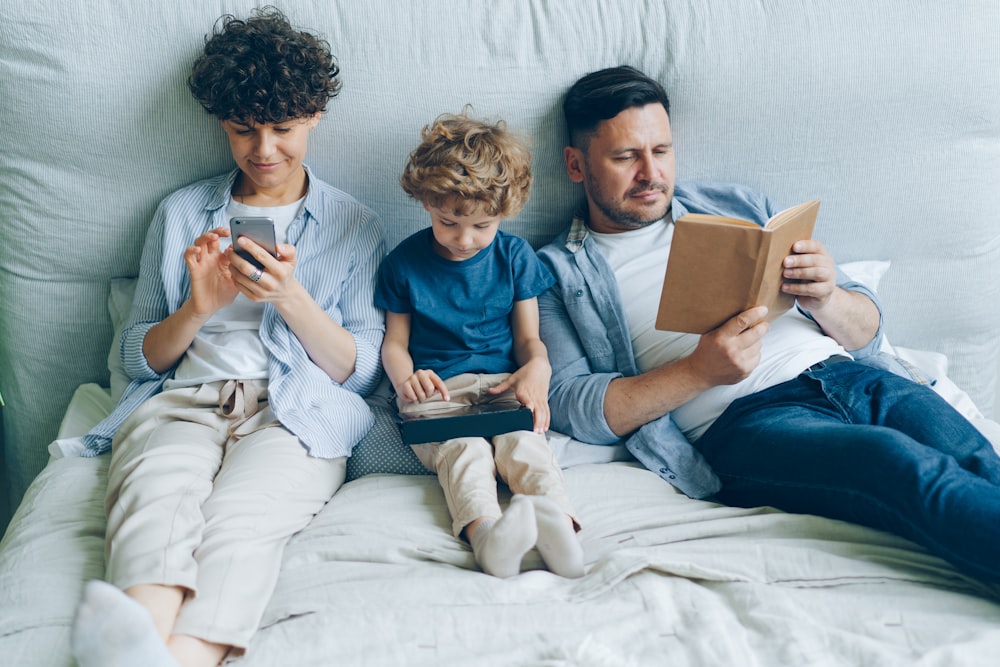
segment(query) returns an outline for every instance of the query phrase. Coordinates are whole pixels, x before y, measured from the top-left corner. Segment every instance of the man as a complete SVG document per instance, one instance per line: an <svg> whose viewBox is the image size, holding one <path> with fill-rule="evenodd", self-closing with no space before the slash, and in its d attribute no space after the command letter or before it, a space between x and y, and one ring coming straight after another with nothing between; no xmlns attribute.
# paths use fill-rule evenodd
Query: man
<svg viewBox="0 0 1000 667"><path fill-rule="evenodd" d="M689 495L741 506L767 505L856 522L904 535L983 580L1000 580L1000 459L978 431L927 387L880 368L881 310L873 292L839 274L823 244L814 240L796 242L783 265L783 290L797 298L797 306L768 324L765 307L750 308L703 336L657 331L654 324L674 221L687 212L725 215L763 223L779 209L762 195L732 184L676 183L668 98L659 84L633 68L617 67L588 74L573 85L563 103L571 141L564 154L568 177L583 185L587 203L566 231L538 252L558 280L539 300L541 334L554 370L549 392L553 428L587 442L606 445L622 440L637 459Z"/></svg>

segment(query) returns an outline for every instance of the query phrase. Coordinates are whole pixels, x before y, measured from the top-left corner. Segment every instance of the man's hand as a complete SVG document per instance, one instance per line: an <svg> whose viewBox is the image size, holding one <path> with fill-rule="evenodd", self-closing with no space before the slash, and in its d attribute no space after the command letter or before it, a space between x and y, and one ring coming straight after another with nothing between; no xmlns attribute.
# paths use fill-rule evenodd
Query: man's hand
<svg viewBox="0 0 1000 667"><path fill-rule="evenodd" d="M795 243L792 247L792 253L783 260L783 278L782 291L796 297L800 306L814 315L828 306L837 287L837 276L835 262L821 242L814 240L803 240Z"/></svg>
<svg viewBox="0 0 1000 667"><path fill-rule="evenodd" d="M737 383L746 378L759 364L761 357L762 339L769 329L769 324L765 320L768 308L761 306L745 311L735 316L716 329L701 336L695 350L687 357L677 362L688 364L695 386L701 385L706 390L718 385L728 385Z"/></svg>
<svg viewBox="0 0 1000 667"><path fill-rule="evenodd" d="M623 436L673 410L712 387L739 382L750 374L760 362L762 339L770 328L765 319L767 307L759 306L738 314L713 331L701 336L695 350L687 356L636 376L617 378L611 381L605 395L604 411L608 426L614 433Z"/></svg>
<svg viewBox="0 0 1000 667"><path fill-rule="evenodd" d="M837 286L837 273L834 259L818 240L797 241L792 248L792 254L784 259L783 277L787 280L781 285L784 292L795 296L799 306L810 313L826 335L831 337L848 350L857 350L870 343L878 331L881 316L874 303L864 294L847 291Z"/></svg>

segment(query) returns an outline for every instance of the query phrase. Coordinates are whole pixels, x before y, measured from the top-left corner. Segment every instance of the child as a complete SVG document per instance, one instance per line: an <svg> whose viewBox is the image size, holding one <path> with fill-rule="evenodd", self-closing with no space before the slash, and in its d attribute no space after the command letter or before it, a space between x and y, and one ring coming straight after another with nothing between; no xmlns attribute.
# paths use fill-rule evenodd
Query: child
<svg viewBox="0 0 1000 667"><path fill-rule="evenodd" d="M122 357L132 382L114 413L85 438L91 455L112 449L107 492L106 582L88 582L73 625L72 647L80 667L116 665L218 665L228 653L239 654L248 646L275 586L285 543L323 507L345 479L345 459L373 422L362 396L378 382L383 319L373 302L372 286L382 254L382 225L371 210L316 177L303 163L310 133L339 87L338 69L325 41L292 27L281 13L270 7L244 21L224 16L193 67L189 81L190 90L226 133L236 167L224 174L183 188L163 201L152 220L143 254L133 310L122 340ZM245 237L238 243L259 265L236 255L227 224L235 216L267 216L275 222L277 257Z"/></svg>
<svg viewBox="0 0 1000 667"><path fill-rule="evenodd" d="M452 517L455 537L465 534L483 571L499 577L518 575L523 555L535 545L550 570L568 578L584 574L582 549L574 531L579 528L565 491L563 477L544 436L549 424L547 396L550 373L546 349L538 335L537 296L554 282L526 241L498 230L500 222L517 214L528 198L531 184L530 151L499 122L492 125L463 116L443 115L422 131L422 143L412 152L401 180L402 188L428 211L432 225L403 241L382 263L375 301L388 312L381 360L394 387L401 413L431 412L450 406L517 400L533 411L534 431L517 431L492 437L463 437L412 446L426 468L437 473ZM515 494L506 513L501 513L496 487L497 470Z"/></svg>

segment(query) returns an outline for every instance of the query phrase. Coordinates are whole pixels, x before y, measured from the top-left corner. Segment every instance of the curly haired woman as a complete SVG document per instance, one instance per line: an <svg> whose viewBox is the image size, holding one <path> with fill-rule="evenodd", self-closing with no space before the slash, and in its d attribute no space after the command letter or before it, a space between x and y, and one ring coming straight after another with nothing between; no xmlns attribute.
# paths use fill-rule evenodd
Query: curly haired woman
<svg viewBox="0 0 1000 667"><path fill-rule="evenodd" d="M338 68L325 40L292 27L280 12L269 7L244 20L225 15L217 23L188 79L191 92L226 132L236 169L174 192L160 204L147 235L131 318L122 336L121 357L132 382L112 414L85 438L90 456L111 450L107 499L106 580L88 582L73 625L73 651L81 667L120 665L217 665L228 655L244 652L258 626L277 579L284 545L322 508L344 481L346 458L373 421L363 397L377 384L384 320L373 302L374 278L383 253L381 222L371 210L317 178L303 163L310 133L339 89ZM275 255L245 236L232 242L228 223L235 217L270 217L275 230Z"/></svg>

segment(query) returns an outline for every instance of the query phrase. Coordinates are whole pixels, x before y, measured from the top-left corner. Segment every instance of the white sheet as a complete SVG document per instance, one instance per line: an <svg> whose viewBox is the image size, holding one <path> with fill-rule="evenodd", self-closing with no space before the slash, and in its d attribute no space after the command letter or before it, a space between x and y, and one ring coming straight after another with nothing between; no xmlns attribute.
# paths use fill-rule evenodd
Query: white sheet
<svg viewBox="0 0 1000 667"><path fill-rule="evenodd" d="M628 463L570 467L565 477L585 529L581 532L589 573L580 580L564 580L543 570L536 554L530 553L525 565L532 570L504 581L480 573L465 542L451 538L443 494L432 476L368 476L345 485L309 527L290 541L278 586L248 655L233 665L496 665L608 666L683 665L991 665L1000 646L1000 589L982 586L900 538L845 523L766 509L735 509L686 498L651 473ZM69 667L68 628L83 581L103 574L103 497L106 456L93 459L70 457L52 461L31 487L0 548L0 661L17 666Z"/></svg>

